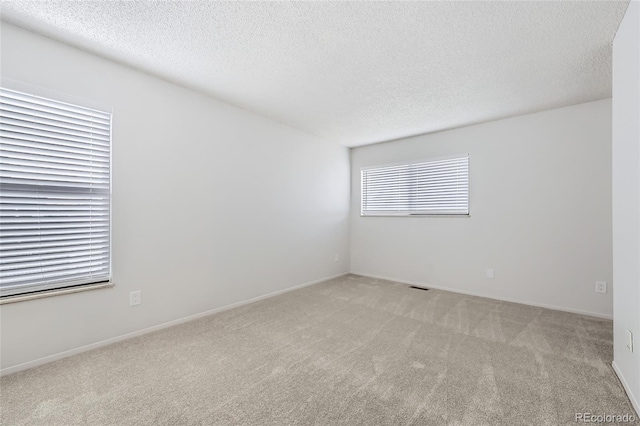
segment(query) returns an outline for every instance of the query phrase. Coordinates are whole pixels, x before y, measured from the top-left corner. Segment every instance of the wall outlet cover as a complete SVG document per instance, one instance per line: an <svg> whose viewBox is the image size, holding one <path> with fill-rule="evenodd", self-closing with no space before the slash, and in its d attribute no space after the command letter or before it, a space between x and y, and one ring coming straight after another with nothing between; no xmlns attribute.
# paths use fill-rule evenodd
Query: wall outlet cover
<svg viewBox="0 0 640 426"><path fill-rule="evenodd" d="M486 271L486 278L490 279L494 279L495 277L495 273L494 268L487 268Z"/></svg>
<svg viewBox="0 0 640 426"><path fill-rule="evenodd" d="M134 291L130 293L130 306L134 306L142 304L141 303L141 291Z"/></svg>
<svg viewBox="0 0 640 426"><path fill-rule="evenodd" d="M596 287L595 291L598 293L607 293L607 283L603 281L596 281Z"/></svg>

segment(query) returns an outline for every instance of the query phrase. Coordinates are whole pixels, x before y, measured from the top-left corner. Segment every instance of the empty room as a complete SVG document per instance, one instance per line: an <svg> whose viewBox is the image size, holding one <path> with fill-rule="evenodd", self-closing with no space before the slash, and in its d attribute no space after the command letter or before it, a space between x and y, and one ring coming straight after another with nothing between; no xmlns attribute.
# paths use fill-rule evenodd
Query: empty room
<svg viewBox="0 0 640 426"><path fill-rule="evenodd" d="M640 1L620 1L29 1L0 1L0 425L505 425L640 424Z"/></svg>

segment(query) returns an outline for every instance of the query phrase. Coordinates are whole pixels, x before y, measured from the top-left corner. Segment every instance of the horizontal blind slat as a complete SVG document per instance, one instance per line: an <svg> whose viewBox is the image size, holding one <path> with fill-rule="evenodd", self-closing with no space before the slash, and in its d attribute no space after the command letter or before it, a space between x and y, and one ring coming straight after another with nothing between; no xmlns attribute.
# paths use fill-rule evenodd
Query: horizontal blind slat
<svg viewBox="0 0 640 426"><path fill-rule="evenodd" d="M35 174L39 176L43 175L49 177L65 177L77 179L81 178L100 179L108 182L109 176L108 170L84 171L79 171L71 169L64 169L57 167L57 168L26 165L20 165L9 163L0 163L0 171L4 172L8 175L14 173L29 174L27 175Z"/></svg>
<svg viewBox="0 0 640 426"><path fill-rule="evenodd" d="M64 236L85 234L92 233L98 234L101 233L108 233L108 227L104 226L99 228L93 226L89 227L50 230L42 229L36 229L30 230L22 229L17 231L5 230L0 231L0 237L6 238L8 239L14 237L31 237L36 236L40 237L57 236Z"/></svg>
<svg viewBox="0 0 640 426"><path fill-rule="evenodd" d="M103 230L102 232L77 233L65 234L54 234L31 236L27 236L23 235L10 237L11 236L4 236L3 240L0 247L5 244L10 244L21 243L23 244L39 242L58 242L65 241L86 240L88 239L93 242L99 238L108 238L108 232Z"/></svg>
<svg viewBox="0 0 640 426"><path fill-rule="evenodd" d="M108 142L109 133L97 128L89 126L86 127L73 124L69 124L62 122L56 122L52 120L43 119L10 113L4 113L0 118L0 124L6 124L18 129L23 129L19 131L24 134L23 130L29 130L41 132L47 134L67 136L75 136L83 138L104 140Z"/></svg>
<svg viewBox="0 0 640 426"><path fill-rule="evenodd" d="M98 120L89 116L82 118L69 116L59 112L46 111L20 106L15 104L7 103L2 99L0 99L0 112L4 113L8 115L24 117L32 117L35 119L45 119L54 122L77 125L84 127L89 127L110 131L110 125L108 120Z"/></svg>
<svg viewBox="0 0 640 426"><path fill-rule="evenodd" d="M38 265L31 267L18 268L5 270L0 270L0 279L19 279L26 276L33 275L38 275L53 272L67 272L87 267L98 268L96 267L102 268L106 266L109 261L105 258L99 259L88 256L89 260L79 261L58 262L54 263L44 264L44 262L38 262Z"/></svg>
<svg viewBox="0 0 640 426"><path fill-rule="evenodd" d="M18 140L6 139L0 139L0 152L6 155L9 153L16 155L21 154L42 157L42 161L56 161L62 159L69 159L82 162L85 164L103 163L108 165L110 161L109 156L90 152L73 152L62 149L50 149L50 146L40 146L34 143L29 144L21 143L24 141Z"/></svg>
<svg viewBox="0 0 640 426"><path fill-rule="evenodd" d="M0 133L3 137L20 139L25 140L37 140L46 142L52 144L63 146L87 146L93 149L108 152L108 138L98 135L86 135L80 136L50 132L2 123L0 120Z"/></svg>
<svg viewBox="0 0 640 426"><path fill-rule="evenodd" d="M47 124L57 127L79 130L85 130L89 129L93 131L98 131L107 135L110 133L108 124L101 124L96 121L76 119L24 108L17 107L4 104L0 104L0 110L5 117L17 120Z"/></svg>
<svg viewBox="0 0 640 426"><path fill-rule="evenodd" d="M52 100L7 89L1 87L0 94L1 102L11 105L18 105L40 111L56 111L57 113L71 117L77 116L82 117L87 117L93 120L108 122L110 114L109 113Z"/></svg>
<svg viewBox="0 0 640 426"><path fill-rule="evenodd" d="M58 279L62 277L67 277L67 278L97 274L104 274L108 269L104 266L96 266L92 267L88 267L78 268L74 268L60 271L60 270L34 274L30 274L3 279L3 287L14 284L23 282L38 283L43 281L45 282L51 279Z"/></svg>
<svg viewBox="0 0 640 426"><path fill-rule="evenodd" d="M85 182L78 180L70 180L64 181L60 180L46 179L39 180L29 178L29 176L17 176L9 174L5 175L0 172L0 185L35 185L43 187L47 186L52 187L57 187L73 189L82 189L86 190L95 189L102 189L106 191L109 187L108 182L99 183ZM44 189L40 189L41 192Z"/></svg>
<svg viewBox="0 0 640 426"><path fill-rule="evenodd" d="M29 249L14 250L10 252L2 254L2 262L10 262L12 258L22 256L34 256L56 254L76 252L96 251L109 248L109 244L105 243L101 244L92 243L90 244L80 245L60 247Z"/></svg>
<svg viewBox="0 0 640 426"><path fill-rule="evenodd" d="M96 250L75 251L70 251L62 253L27 255L8 257L4 259L2 263L0 263L0 269L14 269L23 267L23 264L28 265L36 264L37 262L54 261L85 257L89 257L108 258L110 252L106 249Z"/></svg>

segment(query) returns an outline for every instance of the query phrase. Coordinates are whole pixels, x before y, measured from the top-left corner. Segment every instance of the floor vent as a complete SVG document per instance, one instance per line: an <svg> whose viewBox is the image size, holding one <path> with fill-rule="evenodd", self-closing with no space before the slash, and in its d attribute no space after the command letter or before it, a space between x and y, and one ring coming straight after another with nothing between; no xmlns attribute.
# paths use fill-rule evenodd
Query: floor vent
<svg viewBox="0 0 640 426"><path fill-rule="evenodd" d="M414 286L410 286L410 288L415 289L426 291L430 290L427 288L423 288Z"/></svg>

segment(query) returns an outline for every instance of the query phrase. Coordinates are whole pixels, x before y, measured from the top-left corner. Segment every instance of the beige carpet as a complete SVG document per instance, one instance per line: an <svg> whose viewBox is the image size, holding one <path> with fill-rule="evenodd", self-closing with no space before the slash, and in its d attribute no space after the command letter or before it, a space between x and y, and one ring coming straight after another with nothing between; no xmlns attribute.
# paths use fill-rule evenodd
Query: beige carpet
<svg viewBox="0 0 640 426"><path fill-rule="evenodd" d="M401 284L349 275L25 371L0 379L3 425L378 425L575 425L575 412L603 414L635 414L610 366L612 359L612 321L435 290L420 291Z"/></svg>

